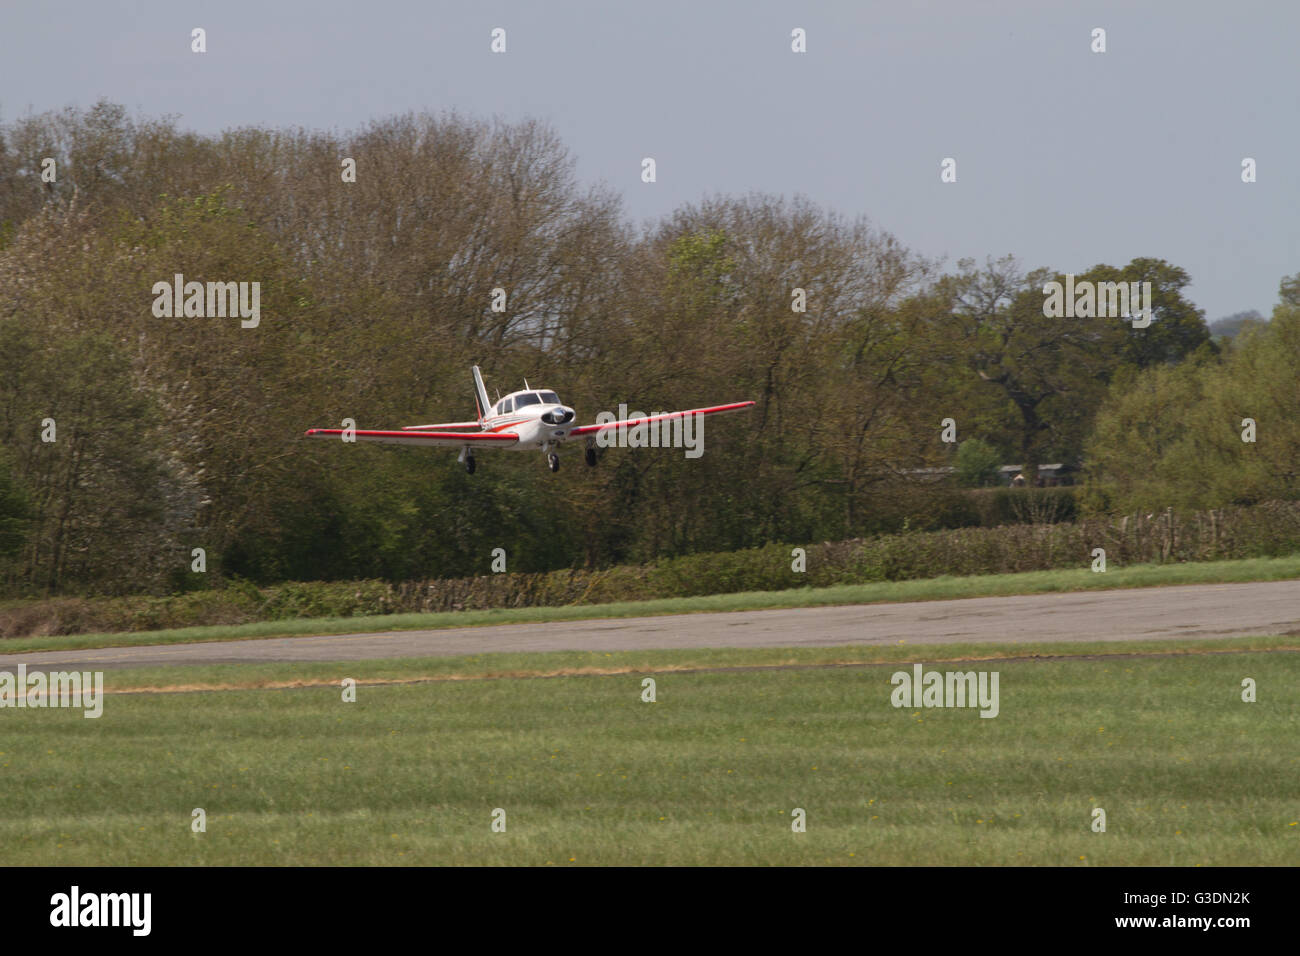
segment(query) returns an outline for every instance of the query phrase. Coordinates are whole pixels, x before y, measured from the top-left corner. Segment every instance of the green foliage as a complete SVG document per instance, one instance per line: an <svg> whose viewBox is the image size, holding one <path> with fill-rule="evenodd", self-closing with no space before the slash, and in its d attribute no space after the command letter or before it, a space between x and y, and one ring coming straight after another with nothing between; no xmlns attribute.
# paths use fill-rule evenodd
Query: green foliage
<svg viewBox="0 0 1300 956"><path fill-rule="evenodd" d="M681 236L672 242L668 256L669 275L677 280L695 282L713 286L723 285L736 266L735 260L728 255L727 248L730 238L723 229L714 228L708 230Z"/></svg>
<svg viewBox="0 0 1300 956"><path fill-rule="evenodd" d="M1007 446L1027 466L1047 461L1078 462L1095 413L1112 378L1123 370L1175 363L1200 352L1215 352L1201 313L1183 298L1181 291L1190 280L1185 272L1160 260L1138 259L1121 269L1100 265L1075 277L1077 282L1150 281L1153 301L1152 323L1147 329L1135 329L1121 318L1104 316L1066 318L1044 315L1044 284L1049 281L1065 282L1065 277L1042 269L1024 273L1010 256L978 268L972 260L961 260L958 274L941 278L934 291L948 314L940 325L952 339L952 364L965 364L993 394L997 394L1015 411L1009 429L1014 438ZM977 420L987 429L990 413L982 410Z"/></svg>
<svg viewBox="0 0 1300 956"><path fill-rule="evenodd" d="M1198 312L1181 297L1189 277L1161 259L1093 268L1091 277L1152 281L1157 316L1142 335L1117 320L1047 320L1042 314L1044 269L1026 271L1009 258L946 274L861 218L849 221L806 200L753 195L686 204L644 231L632 228L611 191L578 185L573 158L547 126L421 114L381 119L348 135L245 128L206 138L103 102L24 118L0 128L0 439L10 457L0 478L0 570L9 593L202 595L239 576L263 588L280 582L472 580L486 573L495 547L531 585L451 587L447 601L471 606L660 587L710 590L775 581L788 561L771 542L846 540L904 529L1061 520L1034 496L966 500L911 477L951 461L934 425L949 416L1013 461L1077 461L1108 384L1141 369L1164 375L1178 363L1215 363ZM539 456L485 453L472 480L445 452L301 440L304 429L354 419L364 429L471 416L469 364L482 365L491 387L548 384L587 421L622 404L649 412L752 398L753 412L707 421L707 455L690 461L674 450L602 450L597 470L582 468L579 448L564 452L561 473L550 475ZM1225 361L1272 384L1221 389L1242 406L1214 410L1215 426L1251 407L1262 417L1255 458L1204 442L1173 450L1163 470L1240 467L1227 499L1223 475L1171 501L1255 500L1285 492L1289 435L1286 364L1244 336ZM258 282L262 324L246 330L236 318L154 317L152 287L181 273L187 281ZM1109 424L1097 440L1136 464L1151 458ZM864 565L870 574L904 573L921 559L905 555ZM285 608L329 607L334 599L307 593L281 599ZM55 157L60 181L42 185L31 156ZM339 155L370 171L352 184L339 181ZM39 442L38 422L57 419L59 442ZM207 574L189 570L194 547L206 550ZM1106 454L1116 488L1135 484ZM697 557L760 550L764 560ZM493 311L493 289L508 290L507 310ZM1283 287L1283 305L1295 310L1298 284Z"/></svg>
<svg viewBox="0 0 1300 956"><path fill-rule="evenodd" d="M223 588L159 598L128 597L95 599L57 598L0 609L0 637L142 630L212 624L508 608L561 607L886 582L1088 568L1093 548L1104 547L1109 567L1295 555L1300 552L1300 502L1277 502L1198 513L1165 512L1051 522L1069 502L1068 488L1018 489L1017 509L1035 501L1047 518L998 526L896 534L805 546L805 571L794 570L791 545L775 543L736 552L679 556L647 565L594 570L485 574L470 577L403 581L290 582L261 589L241 579Z"/></svg>
<svg viewBox="0 0 1300 956"><path fill-rule="evenodd" d="M1300 497L1300 321L1300 306L1287 300L1292 280L1283 280L1279 304L1269 325L1244 329L1221 358L1208 357L1177 367L1154 367L1116 380L1100 413L1089 447L1092 476L1104 489L1112 506L1122 509L1173 507L1202 508ZM1254 441L1243 440L1250 437L1250 421L1254 422Z"/></svg>
<svg viewBox="0 0 1300 956"><path fill-rule="evenodd" d="M957 481L960 486L969 488L988 487L999 482L1002 457L998 450L988 443L978 438L972 438L964 441L959 445L954 464Z"/></svg>
<svg viewBox="0 0 1300 956"><path fill-rule="evenodd" d="M991 488L973 488L954 493L936 502L934 530L973 527L993 528L1013 524L1049 524L1073 521L1079 514L1078 488L1071 486L1037 488L1000 486Z"/></svg>
<svg viewBox="0 0 1300 956"><path fill-rule="evenodd" d="M21 550L26 538L28 523L32 515L29 495L21 488L15 479L9 453L0 447L0 560L10 558Z"/></svg>
<svg viewBox="0 0 1300 956"><path fill-rule="evenodd" d="M686 597L700 595L785 589L802 580L792 571L792 546L780 543L771 543L761 548L718 554L696 554L666 560L659 563L652 569L649 579L651 593L657 596Z"/></svg>

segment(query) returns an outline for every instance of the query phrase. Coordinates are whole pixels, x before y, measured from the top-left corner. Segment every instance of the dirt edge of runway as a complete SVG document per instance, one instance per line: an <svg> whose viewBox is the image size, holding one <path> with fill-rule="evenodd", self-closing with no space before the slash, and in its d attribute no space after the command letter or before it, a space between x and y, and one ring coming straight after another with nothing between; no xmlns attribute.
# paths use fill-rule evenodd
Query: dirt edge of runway
<svg viewBox="0 0 1300 956"><path fill-rule="evenodd" d="M486 671L476 674L447 674L394 678L373 678L356 680L356 686L374 687L453 682L674 674L759 672L766 671L896 667L916 664L1096 662L1111 660L1133 660L1170 657L1286 653L1300 652L1299 645L1262 649L1183 649L1159 651L1046 655L996 655L878 660L849 659L805 664L793 661L781 663L706 667L682 665L587 667L526 670ZM147 685L106 689L105 693L116 695L176 694L257 690L289 690L339 686L340 678L253 681L245 683ZM340 669L346 668L348 662L339 662Z"/></svg>

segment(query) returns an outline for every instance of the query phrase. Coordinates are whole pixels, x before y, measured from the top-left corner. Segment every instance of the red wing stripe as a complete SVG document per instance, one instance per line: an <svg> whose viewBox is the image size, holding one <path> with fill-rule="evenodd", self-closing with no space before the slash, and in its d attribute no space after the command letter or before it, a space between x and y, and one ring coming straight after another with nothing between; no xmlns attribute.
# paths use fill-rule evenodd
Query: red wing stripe
<svg viewBox="0 0 1300 956"><path fill-rule="evenodd" d="M529 419L513 419L504 423L490 425L488 430L495 432L508 428L510 428L529 421Z"/></svg>

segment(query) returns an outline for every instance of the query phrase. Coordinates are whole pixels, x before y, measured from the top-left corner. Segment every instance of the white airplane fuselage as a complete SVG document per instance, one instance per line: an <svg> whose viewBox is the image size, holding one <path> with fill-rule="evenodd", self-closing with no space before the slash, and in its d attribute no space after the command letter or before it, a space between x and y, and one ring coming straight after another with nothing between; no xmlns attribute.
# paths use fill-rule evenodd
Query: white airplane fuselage
<svg viewBox="0 0 1300 956"><path fill-rule="evenodd" d="M495 412L508 405L513 409L514 403L529 398L539 398L542 393L555 394L547 389L533 389L510 394L499 401L494 407L494 414L484 415L482 430L486 432L517 435L518 443L507 447L513 450L527 450L532 451L565 441L569 431L576 421L574 410L558 401L552 402L537 401L508 412Z"/></svg>

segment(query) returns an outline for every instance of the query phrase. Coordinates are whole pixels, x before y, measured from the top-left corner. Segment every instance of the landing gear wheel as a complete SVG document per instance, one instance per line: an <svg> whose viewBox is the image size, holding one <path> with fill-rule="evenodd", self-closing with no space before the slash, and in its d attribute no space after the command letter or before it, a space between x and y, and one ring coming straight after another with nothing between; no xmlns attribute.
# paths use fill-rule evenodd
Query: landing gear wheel
<svg viewBox="0 0 1300 956"><path fill-rule="evenodd" d="M552 472L558 472L559 468L559 459L558 455L554 453L550 453L547 457L548 466Z"/></svg>
<svg viewBox="0 0 1300 956"><path fill-rule="evenodd" d="M468 474L473 475L476 469L476 460L472 455L466 457L465 462L466 470Z"/></svg>
<svg viewBox="0 0 1300 956"><path fill-rule="evenodd" d="M593 448L587 448L585 454L585 462L588 467L595 467L597 460L596 454Z"/></svg>

